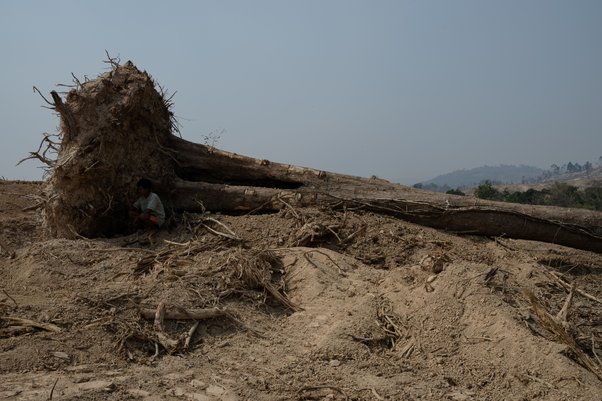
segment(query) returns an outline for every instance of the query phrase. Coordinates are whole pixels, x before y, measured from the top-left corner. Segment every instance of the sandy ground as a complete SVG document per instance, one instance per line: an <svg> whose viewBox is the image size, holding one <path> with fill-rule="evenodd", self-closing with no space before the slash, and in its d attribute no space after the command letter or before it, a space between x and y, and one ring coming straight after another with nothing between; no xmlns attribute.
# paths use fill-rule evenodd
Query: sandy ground
<svg viewBox="0 0 602 401"><path fill-rule="evenodd" d="M595 298L602 298L600 255L541 243L455 235L372 214L307 209L248 216L206 215L222 223L243 240L238 242L210 232L206 226L225 233L224 227L198 216L178 216L172 225L149 240L145 234L113 239L45 239L38 210L22 210L35 204L39 183L0 182L0 399L20 400L480 400L601 400L602 382L595 374L596 350L602 347L602 305L576 292L568 317L568 333L595 369L585 368L569 345L541 323L524 291L532 291L546 311L555 316L565 301L568 291L551 273ZM140 315L142 309L156 309L162 302L168 312L218 307L228 309L229 315L201 320L191 336L194 320L165 320L162 329ZM177 344L171 350L162 345L158 331ZM8 318L30 319L38 326L33 327ZM294 310L278 301L277 296L287 297ZM250 280L249 271L260 272Z"/></svg>

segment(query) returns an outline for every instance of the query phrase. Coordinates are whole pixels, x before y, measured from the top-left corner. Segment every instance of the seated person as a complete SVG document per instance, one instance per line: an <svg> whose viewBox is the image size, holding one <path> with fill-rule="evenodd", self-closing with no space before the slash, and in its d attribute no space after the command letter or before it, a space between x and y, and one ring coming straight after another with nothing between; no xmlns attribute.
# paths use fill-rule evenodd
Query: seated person
<svg viewBox="0 0 602 401"><path fill-rule="evenodd" d="M137 191L140 196L132 205L126 193L126 202L131 206L130 215L134 220L136 225L140 227L159 229L164 224L165 220L165 214L163 205L158 195L150 190L153 188L150 180L143 178L137 182Z"/></svg>

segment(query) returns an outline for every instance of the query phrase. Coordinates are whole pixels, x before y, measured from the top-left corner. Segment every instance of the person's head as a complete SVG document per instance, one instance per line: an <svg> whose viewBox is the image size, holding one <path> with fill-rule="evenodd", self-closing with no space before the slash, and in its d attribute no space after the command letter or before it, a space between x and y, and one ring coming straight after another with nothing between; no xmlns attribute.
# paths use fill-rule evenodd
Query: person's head
<svg viewBox="0 0 602 401"><path fill-rule="evenodd" d="M145 197L149 195L151 191L152 185L151 181L145 178L141 178L137 183L137 189L139 194Z"/></svg>

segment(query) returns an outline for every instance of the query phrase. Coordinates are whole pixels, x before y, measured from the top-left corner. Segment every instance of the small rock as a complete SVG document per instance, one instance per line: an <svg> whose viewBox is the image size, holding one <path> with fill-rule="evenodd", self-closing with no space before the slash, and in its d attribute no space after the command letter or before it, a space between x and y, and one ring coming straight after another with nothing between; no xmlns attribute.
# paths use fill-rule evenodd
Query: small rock
<svg viewBox="0 0 602 401"><path fill-rule="evenodd" d="M438 274L442 272L444 268L444 264L442 260L436 260L433 264L432 268L432 272L436 274Z"/></svg>
<svg viewBox="0 0 602 401"><path fill-rule="evenodd" d="M93 372L94 368L90 365L78 365L76 366L71 366L65 367L65 370L69 372L89 373Z"/></svg>
<svg viewBox="0 0 602 401"><path fill-rule="evenodd" d="M194 374L192 371L188 370L189 371L181 372L177 372L166 374L164 377L165 379L173 381L191 380L194 378Z"/></svg>
<svg viewBox="0 0 602 401"><path fill-rule="evenodd" d="M130 395L134 397L147 397L151 395L151 393L147 391L139 389L128 389L127 392Z"/></svg>
<svg viewBox="0 0 602 401"><path fill-rule="evenodd" d="M93 378L89 376L91 375L77 375L72 379L74 383L82 383L90 381Z"/></svg>
<svg viewBox="0 0 602 401"><path fill-rule="evenodd" d="M114 389L115 387L114 383L110 381L102 380L93 380L95 381L90 381L83 383L78 384L79 391L80 390L85 391L94 390L98 391L99 390L103 390L111 388Z"/></svg>
<svg viewBox="0 0 602 401"><path fill-rule="evenodd" d="M219 386L213 385L209 385L205 390L207 394L211 396L218 397L222 396L226 391L225 389Z"/></svg>
<svg viewBox="0 0 602 401"><path fill-rule="evenodd" d="M173 394L178 397L180 397L186 394L186 390L180 387L176 387L173 391Z"/></svg>
<svg viewBox="0 0 602 401"><path fill-rule="evenodd" d="M190 382L190 386L203 390L205 389L209 386L204 382L200 380L194 379Z"/></svg>
<svg viewBox="0 0 602 401"><path fill-rule="evenodd" d="M333 367L337 367L341 365L341 361L334 359L329 361L329 365Z"/></svg>
<svg viewBox="0 0 602 401"><path fill-rule="evenodd" d="M117 387L115 383L110 383L110 384L102 389L103 391L108 392L113 392Z"/></svg>
<svg viewBox="0 0 602 401"><path fill-rule="evenodd" d="M189 398L190 399L194 401L214 401L214 398L208 396L204 394L198 393L191 393L193 394L188 394Z"/></svg>
<svg viewBox="0 0 602 401"><path fill-rule="evenodd" d="M57 352L53 352L52 354L54 357L66 360L70 360L70 356L66 353L65 352L55 351Z"/></svg>

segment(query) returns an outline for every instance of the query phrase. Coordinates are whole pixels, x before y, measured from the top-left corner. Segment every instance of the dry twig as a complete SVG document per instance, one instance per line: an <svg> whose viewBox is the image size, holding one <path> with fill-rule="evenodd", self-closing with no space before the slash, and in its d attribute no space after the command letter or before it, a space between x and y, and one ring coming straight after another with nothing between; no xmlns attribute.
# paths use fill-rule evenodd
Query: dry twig
<svg viewBox="0 0 602 401"><path fill-rule="evenodd" d="M200 323L199 321L196 321L193 325L189 331L185 340L184 347L187 350L189 350L191 346L192 339Z"/></svg>
<svg viewBox="0 0 602 401"><path fill-rule="evenodd" d="M166 310L164 303L159 316L160 318L170 320L203 320L220 317L230 317L235 315L228 309L224 308L189 309L178 308ZM157 309L152 309L144 308L140 310L141 316L145 319L149 320L154 319L156 320L157 313L161 305L160 303Z"/></svg>
<svg viewBox="0 0 602 401"><path fill-rule="evenodd" d="M2 290L7 297L15 304L15 307L18 307L18 305L16 301L13 297L9 295L7 291L4 289L2 289Z"/></svg>
<svg viewBox="0 0 602 401"><path fill-rule="evenodd" d="M526 290L525 294L530 301L532 308L540 323L547 330L554 335L555 340L564 344L568 347L575 357L577 362L594 374L602 381L602 367L595 363L591 359L581 348L576 342L569 330L568 321L562 321L556 316L551 315L547 312L533 292ZM570 301L568 298L573 298L570 293L565 302L567 313L570 306ZM565 316L563 312L561 317Z"/></svg>
<svg viewBox="0 0 602 401"><path fill-rule="evenodd" d="M550 271L546 271L546 273L550 275L558 281L560 285L566 289L564 290L570 291L571 286L572 285L565 281L556 274L555 273ZM578 288L575 291L579 294L586 298L598 303L602 304L602 300Z"/></svg>
<svg viewBox="0 0 602 401"><path fill-rule="evenodd" d="M339 387L331 385L313 385L311 386L305 386L298 390L297 393L298 395L304 392L319 390L330 389L335 391L341 394L347 401L349 398L345 392Z"/></svg>
<svg viewBox="0 0 602 401"><path fill-rule="evenodd" d="M4 320L10 323L15 326L19 326L30 327L44 330L52 332L60 332L63 330L59 326L49 323L39 322L23 318L14 317L6 316L0 316L0 321Z"/></svg>
<svg viewBox="0 0 602 401"><path fill-rule="evenodd" d="M54 383L51 389L49 396L47 400L50 401L52 401L53 397L54 391L59 380L58 376Z"/></svg>

